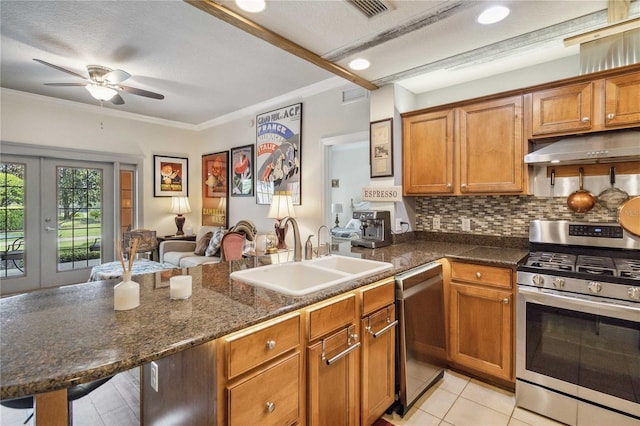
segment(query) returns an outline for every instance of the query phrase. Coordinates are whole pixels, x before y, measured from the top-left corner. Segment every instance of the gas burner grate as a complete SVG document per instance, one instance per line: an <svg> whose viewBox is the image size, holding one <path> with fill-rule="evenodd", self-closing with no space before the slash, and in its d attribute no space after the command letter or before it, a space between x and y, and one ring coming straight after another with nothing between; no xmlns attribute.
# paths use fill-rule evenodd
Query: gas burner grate
<svg viewBox="0 0 640 426"><path fill-rule="evenodd" d="M638 280L640 280L640 260L632 259L614 259L614 262L619 275L621 277Z"/></svg>
<svg viewBox="0 0 640 426"><path fill-rule="evenodd" d="M539 268L543 268L555 270L574 271L576 256L574 255L562 253L542 252L535 252L530 254L526 265Z"/></svg>

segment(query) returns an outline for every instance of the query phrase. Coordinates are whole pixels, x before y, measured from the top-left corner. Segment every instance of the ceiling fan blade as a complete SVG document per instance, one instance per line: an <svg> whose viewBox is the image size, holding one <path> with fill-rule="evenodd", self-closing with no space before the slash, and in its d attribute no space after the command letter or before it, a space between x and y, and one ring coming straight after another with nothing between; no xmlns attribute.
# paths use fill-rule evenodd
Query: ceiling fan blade
<svg viewBox="0 0 640 426"><path fill-rule="evenodd" d="M110 102L116 105L121 105L125 103L122 97L118 94L115 94L110 100Z"/></svg>
<svg viewBox="0 0 640 426"><path fill-rule="evenodd" d="M125 92L133 94L147 97L157 99L164 99L164 95L132 87L119 85L114 87Z"/></svg>
<svg viewBox="0 0 640 426"><path fill-rule="evenodd" d="M126 80L132 76L128 73L122 70L117 69L119 70L114 70L109 72L103 76L104 80L111 84L117 84L122 82Z"/></svg>
<svg viewBox="0 0 640 426"><path fill-rule="evenodd" d="M86 86L86 83L44 83L44 85L51 86L57 86L61 87L70 86Z"/></svg>
<svg viewBox="0 0 640 426"><path fill-rule="evenodd" d="M33 59L33 60L42 64L53 68L58 70L69 74L80 78L84 80L88 80L87 77L72 71L47 62L39 59Z"/></svg>

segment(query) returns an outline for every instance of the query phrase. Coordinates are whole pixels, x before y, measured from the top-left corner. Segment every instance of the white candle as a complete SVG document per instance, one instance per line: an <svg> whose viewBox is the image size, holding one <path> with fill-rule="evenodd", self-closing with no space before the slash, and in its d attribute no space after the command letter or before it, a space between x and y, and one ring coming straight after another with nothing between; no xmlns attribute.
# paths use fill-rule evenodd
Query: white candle
<svg viewBox="0 0 640 426"><path fill-rule="evenodd" d="M170 277L170 299L186 299L190 297L192 293L192 277L188 275L182 275Z"/></svg>

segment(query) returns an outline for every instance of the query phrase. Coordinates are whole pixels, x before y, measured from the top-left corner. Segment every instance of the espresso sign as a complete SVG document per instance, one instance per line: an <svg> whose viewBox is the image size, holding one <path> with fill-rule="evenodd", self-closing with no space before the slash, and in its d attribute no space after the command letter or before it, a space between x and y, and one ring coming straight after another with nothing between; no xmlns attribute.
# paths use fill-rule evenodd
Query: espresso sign
<svg viewBox="0 0 640 426"><path fill-rule="evenodd" d="M402 201L402 186L391 186L387 187L362 187L362 201L387 202L393 202Z"/></svg>

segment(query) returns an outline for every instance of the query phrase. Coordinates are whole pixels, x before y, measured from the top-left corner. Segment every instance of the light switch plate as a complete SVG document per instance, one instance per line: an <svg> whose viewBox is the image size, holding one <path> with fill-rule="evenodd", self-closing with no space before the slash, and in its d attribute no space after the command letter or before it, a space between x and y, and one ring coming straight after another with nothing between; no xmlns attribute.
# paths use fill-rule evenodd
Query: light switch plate
<svg viewBox="0 0 640 426"><path fill-rule="evenodd" d="M470 219L468 218L463 218L461 219L462 225L462 231L467 232L471 231Z"/></svg>
<svg viewBox="0 0 640 426"><path fill-rule="evenodd" d="M158 387L159 379L158 381L159 372L158 366L155 362L151 362L150 369L150 376L151 387L157 392L158 392L159 385Z"/></svg>

